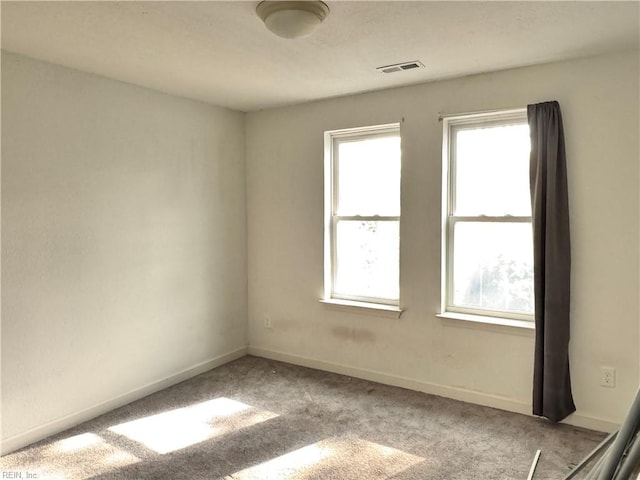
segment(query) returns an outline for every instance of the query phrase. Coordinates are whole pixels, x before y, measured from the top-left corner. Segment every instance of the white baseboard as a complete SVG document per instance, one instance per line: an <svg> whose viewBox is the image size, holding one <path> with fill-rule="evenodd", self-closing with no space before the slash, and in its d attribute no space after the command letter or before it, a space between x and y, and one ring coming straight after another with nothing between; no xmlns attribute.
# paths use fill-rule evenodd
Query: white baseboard
<svg viewBox="0 0 640 480"><path fill-rule="evenodd" d="M103 414L195 376L244 356L247 354L247 347L243 347L226 354L221 355L178 372L100 403L77 412L64 416L2 440L0 447L0 455L4 455L60 432Z"/></svg>
<svg viewBox="0 0 640 480"><path fill-rule="evenodd" d="M475 404L527 415L531 415L532 407L530 403L502 396L445 385L432 383L384 373L372 370L349 366L281 352L254 346L248 346L248 354L256 356L321 370L340 374L384 384L390 385ZM574 413L562 422L575 426L605 432L613 432L619 428L619 424L613 421L587 415Z"/></svg>
<svg viewBox="0 0 640 480"><path fill-rule="evenodd" d="M247 354L367 380L476 404L527 415L531 413L531 405L525 402L501 396L451 386L432 383L361 368L334 363L253 346L239 348L226 354L219 356L138 388L109 400L54 420L2 440L0 444L0 455L5 455L103 414L212 369L242 357ZM563 423L599 431L612 432L619 428L619 424L613 421L583 414L572 414Z"/></svg>

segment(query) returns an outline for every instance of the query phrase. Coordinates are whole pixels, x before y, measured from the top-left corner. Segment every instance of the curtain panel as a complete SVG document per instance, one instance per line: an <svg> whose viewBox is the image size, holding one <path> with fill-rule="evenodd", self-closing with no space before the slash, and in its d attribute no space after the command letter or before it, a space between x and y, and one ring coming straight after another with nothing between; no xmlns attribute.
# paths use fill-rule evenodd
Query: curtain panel
<svg viewBox="0 0 640 480"><path fill-rule="evenodd" d="M561 111L558 102L551 101L527 106L527 112L531 138L530 177L534 247L535 342L533 398L533 414L557 422L575 411L571 388L569 361L570 315L570 282L571 262L568 195L565 144Z"/></svg>

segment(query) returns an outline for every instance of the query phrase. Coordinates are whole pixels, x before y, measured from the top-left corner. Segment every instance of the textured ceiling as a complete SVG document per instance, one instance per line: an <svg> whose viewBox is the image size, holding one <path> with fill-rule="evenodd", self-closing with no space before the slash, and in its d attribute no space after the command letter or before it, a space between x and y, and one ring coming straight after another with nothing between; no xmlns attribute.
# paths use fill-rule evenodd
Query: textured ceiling
<svg viewBox="0 0 640 480"><path fill-rule="evenodd" d="M3 49L177 95L192 98L243 111L248 111L463 75L638 48L640 15L639 2L536 2L327 1L331 11L324 24L310 37L287 41L269 33L254 12L258 1L72 2L1 2ZM379 73L375 67L419 59L427 68L392 74Z"/></svg>

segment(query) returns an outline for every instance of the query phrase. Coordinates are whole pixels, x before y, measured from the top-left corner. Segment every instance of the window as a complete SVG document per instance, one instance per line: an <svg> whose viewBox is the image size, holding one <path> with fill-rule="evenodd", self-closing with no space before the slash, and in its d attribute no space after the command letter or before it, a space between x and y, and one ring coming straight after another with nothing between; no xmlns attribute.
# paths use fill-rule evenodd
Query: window
<svg viewBox="0 0 640 480"><path fill-rule="evenodd" d="M529 160L530 146L529 129L525 110L449 117L444 119L444 174L443 283L443 312L497 317L520 320L532 320L534 307L533 286L533 254L529 176Z"/></svg>
<svg viewBox="0 0 640 480"><path fill-rule="evenodd" d="M339 300L391 305L397 306L399 302L399 242L401 161L399 124L325 132L325 300Z"/></svg>

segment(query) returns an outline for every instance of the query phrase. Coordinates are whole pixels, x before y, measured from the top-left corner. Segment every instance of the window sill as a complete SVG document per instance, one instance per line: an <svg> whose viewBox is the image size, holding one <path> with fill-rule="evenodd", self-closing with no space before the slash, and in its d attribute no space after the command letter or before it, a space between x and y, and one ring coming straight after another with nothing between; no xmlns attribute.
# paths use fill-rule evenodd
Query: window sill
<svg viewBox="0 0 640 480"><path fill-rule="evenodd" d="M486 316L474 315L451 312L444 312L436 315L436 317L447 320L452 320L457 321L468 322L469 325L474 324L493 326L516 328L522 331L535 331L535 325L533 321L512 319Z"/></svg>
<svg viewBox="0 0 640 480"><path fill-rule="evenodd" d="M372 315L382 317L398 319L404 311L397 306L373 303L359 302L346 300L330 299L323 299L319 302L333 310L343 311L353 313Z"/></svg>

